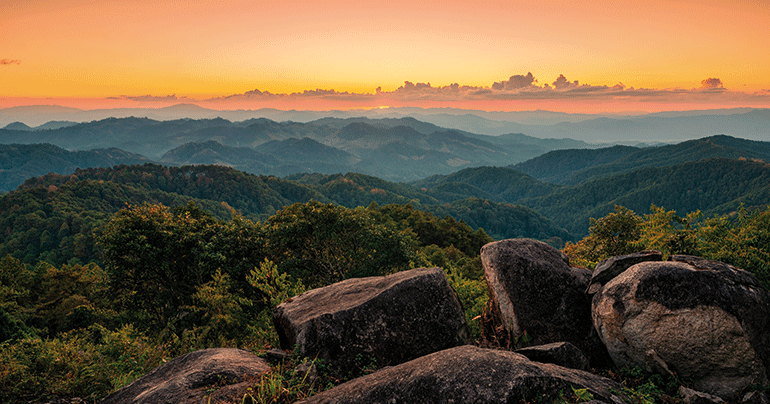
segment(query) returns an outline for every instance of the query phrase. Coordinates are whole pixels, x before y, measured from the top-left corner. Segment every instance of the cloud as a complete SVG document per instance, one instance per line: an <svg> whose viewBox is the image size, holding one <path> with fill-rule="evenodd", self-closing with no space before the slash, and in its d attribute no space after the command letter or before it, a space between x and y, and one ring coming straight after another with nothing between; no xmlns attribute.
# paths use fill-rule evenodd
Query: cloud
<svg viewBox="0 0 770 404"><path fill-rule="evenodd" d="M719 89L723 88L723 84L719 78L707 78L709 79L702 80L701 83L701 88L706 89Z"/></svg>
<svg viewBox="0 0 770 404"><path fill-rule="evenodd" d="M530 87L536 81L534 77L530 71L526 76L522 75L515 75L510 77L508 81L496 82L492 84L492 89L497 90L512 90Z"/></svg>
<svg viewBox="0 0 770 404"><path fill-rule="evenodd" d="M430 100L461 99L471 97L479 91L483 91L484 87L470 86L462 86L456 83L445 86L434 87L429 83L413 83L405 80L404 85L391 92L384 92L380 91L378 94L400 99L413 100Z"/></svg>
<svg viewBox="0 0 770 404"><path fill-rule="evenodd" d="M569 82L563 74L560 74L558 78L551 84L558 90L566 89L573 88L574 88L579 86L579 82L577 80L573 82Z"/></svg>
<svg viewBox="0 0 770 404"><path fill-rule="evenodd" d="M22 63L21 62L20 60L2 59L0 61L0 65L9 65L14 64L18 65Z"/></svg>
<svg viewBox="0 0 770 404"><path fill-rule="evenodd" d="M129 96L123 95L116 98L119 99L128 100L140 102L164 102L177 101L189 98L185 97L178 97L174 94L166 96L155 96L151 95L135 96Z"/></svg>
<svg viewBox="0 0 770 404"><path fill-rule="evenodd" d="M342 92L331 89L319 89L290 93L273 93L256 89L241 94L237 94L205 100L209 102L240 101L269 104L278 101L285 103L297 102L298 104L319 101L329 101L352 105L359 103L374 105L407 105L411 103L429 102L526 101L551 101L622 102L626 101L645 102L701 103L706 102L755 102L766 104L770 101L770 92L744 93L725 89L720 79L712 78L701 81L701 87L688 89L682 88L640 88L628 87L622 83L611 85L601 85L581 84L578 80L570 81L562 73L550 84L539 85L535 76L529 71L526 75L516 74L505 80L493 83L489 86L471 86L455 83L444 86L435 86L430 83L404 81L403 85L391 91L378 87L371 93Z"/></svg>

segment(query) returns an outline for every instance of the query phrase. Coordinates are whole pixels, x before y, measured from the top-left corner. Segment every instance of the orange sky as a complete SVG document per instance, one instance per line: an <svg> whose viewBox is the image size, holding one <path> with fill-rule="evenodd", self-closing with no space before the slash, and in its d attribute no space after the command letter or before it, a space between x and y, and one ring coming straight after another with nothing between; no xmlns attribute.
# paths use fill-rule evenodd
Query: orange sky
<svg viewBox="0 0 770 404"><path fill-rule="evenodd" d="M371 107L382 105L448 106L497 110L527 110L537 108L588 112L732 107L737 106L770 107L770 3L762 1L464 1L380 1L373 5L366 1L237 1L0 0L0 107L36 104L57 104L88 108L126 106L160 106L187 101L218 109L273 107L307 109ZM530 71L534 80L523 84L510 76L526 77Z"/></svg>

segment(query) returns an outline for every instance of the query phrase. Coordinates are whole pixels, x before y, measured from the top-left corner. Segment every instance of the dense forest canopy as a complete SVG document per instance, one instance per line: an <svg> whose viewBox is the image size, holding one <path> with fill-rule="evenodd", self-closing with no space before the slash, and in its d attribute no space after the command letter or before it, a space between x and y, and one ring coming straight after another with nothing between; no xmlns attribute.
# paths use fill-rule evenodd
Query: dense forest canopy
<svg viewBox="0 0 770 404"><path fill-rule="evenodd" d="M165 359L205 347L235 346L263 350L278 343L270 318L274 306L302 291L352 277L381 275L416 267L438 266L443 268L459 297L477 339L482 331L474 319L482 313L488 298L479 257L480 247L492 240L488 235L448 216L442 219L407 204L346 208L334 204L312 201L289 205L260 223L236 214L229 219L220 219L190 201L172 209L162 204L132 204L109 216L95 246L103 257L103 263L53 265L44 261L29 265L7 254L0 261L0 380L8 387L0 395L4 401L32 400L45 397L79 395L97 399L133 380ZM741 209L732 214L705 219L699 211L683 215L652 205L650 214L640 215L619 205L613 213L592 221L590 234L578 242L568 243L565 249L573 265L594 266L600 259L645 249L657 249L666 254L695 254L733 264L756 274L766 287L770 282L770 206L762 210Z"/></svg>

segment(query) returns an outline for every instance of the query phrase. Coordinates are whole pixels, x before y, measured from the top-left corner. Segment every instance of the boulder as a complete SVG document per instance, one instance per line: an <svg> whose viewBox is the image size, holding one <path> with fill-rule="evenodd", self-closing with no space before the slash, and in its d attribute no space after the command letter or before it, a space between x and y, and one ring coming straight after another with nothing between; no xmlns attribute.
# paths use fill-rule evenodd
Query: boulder
<svg viewBox="0 0 770 404"><path fill-rule="evenodd" d="M217 348L196 351L174 359L158 367L135 381L103 399L101 404L151 404L176 403L239 402L258 378L270 369L265 360L247 351L239 349Z"/></svg>
<svg viewBox="0 0 770 404"><path fill-rule="evenodd" d="M589 287L587 293L592 295L599 291L603 285L623 272L630 267L640 262L653 261L662 261L662 252L655 250L646 250L635 253L621 256L616 256L600 261L597 265L592 274Z"/></svg>
<svg viewBox="0 0 770 404"><path fill-rule="evenodd" d="M595 399L605 402L620 403L622 398L614 394L623 390L619 383L591 373L531 361L522 355L508 351L485 349L473 346L461 346L432 354L352 380L337 387L315 395L306 400L305 404L335 403L339 404L402 403L480 403L552 402L563 394L568 397L574 389L586 389Z"/></svg>
<svg viewBox="0 0 770 404"><path fill-rule="evenodd" d="M568 342L558 342L549 344L529 347L517 349L515 352L523 355L533 361L544 363L550 363L573 369L584 370L588 370L589 366L589 362L585 355L576 347L572 344Z"/></svg>
<svg viewBox="0 0 770 404"><path fill-rule="evenodd" d="M593 298L593 319L594 325L617 366L641 366L656 372L673 372L683 379L692 381L694 389L732 401L739 399L738 394L750 384L766 384L770 357L770 292L763 288L754 275L726 264L689 256L673 256L674 261L660 262L642 262L631 267L607 283Z"/></svg>
<svg viewBox="0 0 770 404"><path fill-rule="evenodd" d="M481 248L481 258L490 294L491 314L500 318L492 321L503 324L510 335L517 339L527 333L531 344L536 345L567 341L575 345L588 356L594 366L604 361L606 352L594 332L591 320L591 303L586 291L592 272L584 268L570 267L568 257L548 244L530 239L509 239L487 244Z"/></svg>
<svg viewBox="0 0 770 404"><path fill-rule="evenodd" d="M718 397L681 386L680 386L678 390L678 394L682 399L685 404L721 404L725 401Z"/></svg>
<svg viewBox="0 0 770 404"><path fill-rule="evenodd" d="M443 271L439 268L419 268L383 277L350 279L325 287L306 292L276 307L273 318L283 349L297 348L302 356L324 359L336 373L344 375L370 365L379 367L399 364L444 349L472 342L462 308Z"/></svg>

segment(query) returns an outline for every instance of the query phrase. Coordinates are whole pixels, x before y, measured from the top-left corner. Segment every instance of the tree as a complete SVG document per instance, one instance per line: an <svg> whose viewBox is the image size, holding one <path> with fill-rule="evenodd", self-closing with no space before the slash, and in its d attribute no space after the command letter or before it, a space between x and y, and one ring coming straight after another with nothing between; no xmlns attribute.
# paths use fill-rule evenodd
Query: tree
<svg viewBox="0 0 770 404"><path fill-rule="evenodd" d="M697 229L699 249L704 257L725 262L753 273L762 281L766 288L770 288L770 204L763 210L757 210L752 212L743 207L735 213L705 220Z"/></svg>
<svg viewBox="0 0 770 404"><path fill-rule="evenodd" d="M664 259L673 254L679 254L698 255L698 247L697 233L693 225L701 215L700 211L691 212L684 217L677 216L675 211L666 211L663 207L658 207L653 204L650 209L652 213L645 215L639 226L639 238L635 243L638 250L652 249L662 251Z"/></svg>
<svg viewBox="0 0 770 404"><path fill-rule="evenodd" d="M110 287L122 307L134 313L144 313L149 315L153 324L163 326L173 317L178 315L181 307L191 305L197 287L211 280L214 270L201 259L207 251L207 246L215 233L218 222L207 213L190 203L171 212L166 206L144 204L123 209L109 222L101 240L110 280Z"/></svg>
<svg viewBox="0 0 770 404"><path fill-rule="evenodd" d="M401 236L393 226L376 223L367 210L362 208L352 209L313 201L306 203L296 203L285 208L269 218L265 225L267 248L270 259L277 264L281 272L289 273L294 279L301 279L310 286L325 285L348 278L381 275L405 269L409 264L412 250L406 238Z"/></svg>
<svg viewBox="0 0 770 404"><path fill-rule="evenodd" d="M568 242L564 250L574 264L592 267L601 260L614 256L629 254L638 250L638 242L640 235L640 225L643 219L634 212L622 206L615 205L615 212L599 219L590 218L589 235L577 243Z"/></svg>

